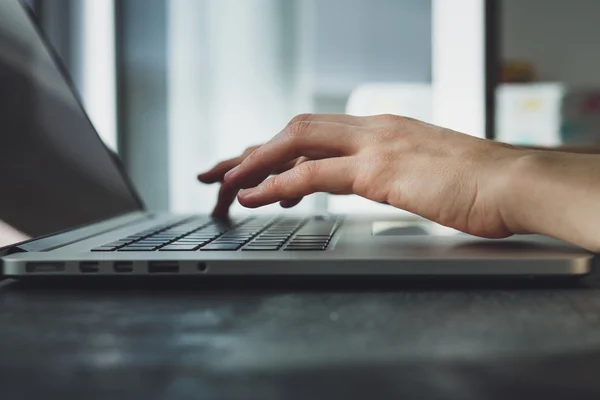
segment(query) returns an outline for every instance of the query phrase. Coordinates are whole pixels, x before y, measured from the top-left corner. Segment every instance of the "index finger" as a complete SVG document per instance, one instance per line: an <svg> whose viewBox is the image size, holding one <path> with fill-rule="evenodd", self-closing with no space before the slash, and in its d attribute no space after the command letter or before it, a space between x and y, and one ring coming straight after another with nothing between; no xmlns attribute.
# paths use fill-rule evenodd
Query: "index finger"
<svg viewBox="0 0 600 400"><path fill-rule="evenodd" d="M237 167L225 175L225 181L232 186L243 188L255 186L266 178L279 166L302 156L315 160L326 158L347 156L356 153L359 148L359 140L361 135L357 133L357 127L343 124L326 122L299 122L291 125L264 145L256 150Z"/></svg>

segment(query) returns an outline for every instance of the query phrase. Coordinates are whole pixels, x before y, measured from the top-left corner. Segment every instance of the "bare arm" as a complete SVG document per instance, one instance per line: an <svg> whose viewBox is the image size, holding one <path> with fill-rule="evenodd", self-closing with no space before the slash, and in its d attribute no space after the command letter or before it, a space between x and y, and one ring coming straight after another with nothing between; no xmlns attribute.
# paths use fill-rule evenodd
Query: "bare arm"
<svg viewBox="0 0 600 400"><path fill-rule="evenodd" d="M596 252L600 252L600 155L581 154L545 151L533 151L513 165L513 178L508 177L503 202L505 209L506 222L514 233L541 233L567 241Z"/></svg>

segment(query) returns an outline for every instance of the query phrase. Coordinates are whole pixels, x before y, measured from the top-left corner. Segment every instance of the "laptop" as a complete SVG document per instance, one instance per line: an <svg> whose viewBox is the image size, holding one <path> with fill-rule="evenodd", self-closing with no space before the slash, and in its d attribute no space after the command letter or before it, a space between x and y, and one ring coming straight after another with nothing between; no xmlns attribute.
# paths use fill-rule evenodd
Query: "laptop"
<svg viewBox="0 0 600 400"><path fill-rule="evenodd" d="M13 278L153 276L286 276L580 276L589 273L592 255L586 251L546 237L526 236L502 240L486 240L463 234L415 217L408 217L390 207L390 216L343 216L339 215L287 216L249 214L221 222L206 215L179 215L147 211L119 160L101 141L73 90L73 86L27 10L17 0L0 1L0 241L3 277Z"/></svg>

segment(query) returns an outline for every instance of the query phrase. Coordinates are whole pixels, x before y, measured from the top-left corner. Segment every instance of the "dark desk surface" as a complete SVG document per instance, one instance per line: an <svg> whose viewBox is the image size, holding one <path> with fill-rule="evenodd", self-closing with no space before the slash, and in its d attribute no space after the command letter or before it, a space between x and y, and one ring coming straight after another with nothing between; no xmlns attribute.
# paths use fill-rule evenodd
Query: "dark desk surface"
<svg viewBox="0 0 600 400"><path fill-rule="evenodd" d="M0 399L94 399L98 398L183 399L257 399L388 398L433 399L600 398L600 281L592 277L583 285L448 284L343 284L343 288L329 283L291 286L280 283L252 283L250 288L230 282L207 285L169 285L149 287L142 284L118 285L111 283L91 286L74 283L52 287L18 283L3 284L0 288ZM282 288L275 290L268 287L275 284Z"/></svg>

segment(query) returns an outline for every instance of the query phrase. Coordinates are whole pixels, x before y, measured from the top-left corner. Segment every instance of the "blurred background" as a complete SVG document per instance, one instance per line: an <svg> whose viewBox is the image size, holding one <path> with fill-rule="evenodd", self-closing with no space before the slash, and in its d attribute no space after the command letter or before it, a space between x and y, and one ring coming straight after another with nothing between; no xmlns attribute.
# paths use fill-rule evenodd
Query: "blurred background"
<svg viewBox="0 0 600 400"><path fill-rule="evenodd" d="M162 0L28 0L47 35L73 77L88 112L105 142L118 153L150 209L169 209L176 212L210 212L218 188L200 185L194 177L220 160L235 156L248 146L264 142L278 132L295 114L308 112L366 114L392 113L410 116L472 134L517 144L552 146L563 144L596 145L600 140L600 53L595 42L599 35L600 0ZM339 211L389 212L389 208L351 196L314 195L289 212ZM259 212L273 212L269 206Z"/></svg>

